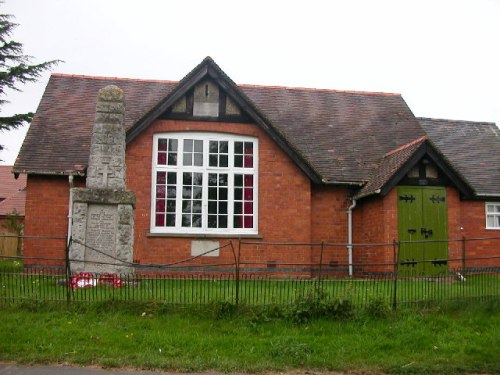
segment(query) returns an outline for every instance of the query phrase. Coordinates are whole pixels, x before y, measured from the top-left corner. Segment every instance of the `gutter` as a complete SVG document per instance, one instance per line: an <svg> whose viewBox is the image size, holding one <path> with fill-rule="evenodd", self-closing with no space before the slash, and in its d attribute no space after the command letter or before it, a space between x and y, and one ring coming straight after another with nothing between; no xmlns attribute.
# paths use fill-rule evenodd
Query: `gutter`
<svg viewBox="0 0 500 375"><path fill-rule="evenodd" d="M321 182L325 184L336 185L340 185L357 186L359 187L364 185L367 182L356 182L342 181L338 181L326 179L322 179Z"/></svg>
<svg viewBox="0 0 500 375"><path fill-rule="evenodd" d="M348 253L349 273L349 277L353 277L353 246L352 242L353 238L353 227L352 212L355 207L356 207L357 201L354 199L352 199L352 204L348 208L347 212L348 218L348 243L347 247Z"/></svg>
<svg viewBox="0 0 500 375"><path fill-rule="evenodd" d="M74 178L73 174L68 176L69 190L69 201L68 218L68 222L67 241L67 245L69 246L72 233L72 224L73 204L73 197L72 190L74 186L73 181L74 183Z"/></svg>

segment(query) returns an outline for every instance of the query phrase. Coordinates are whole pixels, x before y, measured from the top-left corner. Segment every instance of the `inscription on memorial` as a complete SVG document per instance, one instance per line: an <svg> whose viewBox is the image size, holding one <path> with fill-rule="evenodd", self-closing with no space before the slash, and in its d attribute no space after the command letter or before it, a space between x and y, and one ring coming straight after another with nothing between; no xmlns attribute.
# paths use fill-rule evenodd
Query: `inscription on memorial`
<svg viewBox="0 0 500 375"><path fill-rule="evenodd" d="M113 259L101 253L108 254L113 257L116 257L117 211L117 207L112 205L89 204L88 209L86 236L86 240L87 250L85 254L85 260L87 261L107 263L114 263Z"/></svg>

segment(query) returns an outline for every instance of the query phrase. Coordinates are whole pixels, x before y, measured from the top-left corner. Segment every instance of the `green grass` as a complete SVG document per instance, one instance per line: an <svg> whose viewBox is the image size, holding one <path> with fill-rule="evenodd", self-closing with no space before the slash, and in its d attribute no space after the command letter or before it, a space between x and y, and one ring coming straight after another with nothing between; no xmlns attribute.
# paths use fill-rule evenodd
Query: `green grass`
<svg viewBox="0 0 500 375"><path fill-rule="evenodd" d="M371 310L356 310L351 318L313 318L296 325L289 319L294 310L282 307L240 307L237 311L232 304L219 303L196 309L173 308L164 304L107 303L65 306L31 302L6 307L1 311L0 328L0 360L24 363L68 363L109 367L129 367L183 371L261 372L295 370L377 372L413 374L457 373L500 373L500 305L497 300L470 306L457 303L441 308L435 307L425 310L408 310L392 313L373 304Z"/></svg>

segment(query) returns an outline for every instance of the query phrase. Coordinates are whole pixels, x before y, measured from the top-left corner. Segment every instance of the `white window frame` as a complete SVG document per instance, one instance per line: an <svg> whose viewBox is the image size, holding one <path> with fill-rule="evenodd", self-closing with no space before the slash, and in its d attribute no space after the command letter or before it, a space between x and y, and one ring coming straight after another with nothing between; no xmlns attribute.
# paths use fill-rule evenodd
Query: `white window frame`
<svg viewBox="0 0 500 375"><path fill-rule="evenodd" d="M495 212L490 212L488 209L489 206L498 207L500 207L500 202L486 202L485 205L485 215L486 225L486 229L500 230L500 222L498 226L494 225L494 226L489 225L488 220L488 218L495 217L500 217L500 210L499 212L493 211Z"/></svg>
<svg viewBox="0 0 500 375"><path fill-rule="evenodd" d="M152 171L150 232L156 234L231 235L258 235L258 154L258 138L254 137L212 132L166 132L153 135ZM208 228L208 173L228 173L228 228ZM202 194L202 227L182 227L182 190L183 186L182 177L184 172L194 172L203 173ZM156 226L156 200L157 172L177 172L175 227ZM238 174L253 175L253 228L234 228L234 176ZM184 139L203 140L203 166L183 166L183 147ZM229 160L228 167L209 167L209 141L229 141ZM177 166L158 164L158 139L178 139ZM240 168L234 167L234 142L253 142L253 167Z"/></svg>

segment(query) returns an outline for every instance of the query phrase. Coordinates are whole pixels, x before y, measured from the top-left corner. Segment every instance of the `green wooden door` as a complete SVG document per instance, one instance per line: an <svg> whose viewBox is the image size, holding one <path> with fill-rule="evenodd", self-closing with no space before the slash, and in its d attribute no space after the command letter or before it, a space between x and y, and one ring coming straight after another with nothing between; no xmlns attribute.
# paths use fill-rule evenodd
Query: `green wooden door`
<svg viewBox="0 0 500 375"><path fill-rule="evenodd" d="M447 241L447 215L446 192L445 187L427 187L399 186L398 191L398 219L399 239L403 242L400 246L398 273L404 276L435 275L447 273L448 246ZM417 243L403 243L405 241L425 241Z"/></svg>

